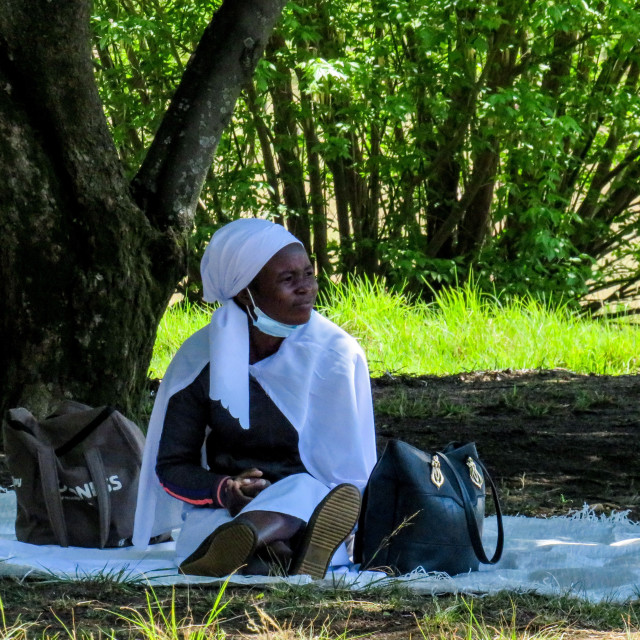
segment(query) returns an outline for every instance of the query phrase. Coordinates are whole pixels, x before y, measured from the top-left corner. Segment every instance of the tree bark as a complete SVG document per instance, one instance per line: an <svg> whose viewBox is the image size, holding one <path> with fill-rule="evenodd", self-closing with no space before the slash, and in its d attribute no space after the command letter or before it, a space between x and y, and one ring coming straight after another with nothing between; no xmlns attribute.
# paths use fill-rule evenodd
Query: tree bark
<svg viewBox="0 0 640 640"><path fill-rule="evenodd" d="M0 180L0 293L4 302L0 314L0 335L4 348L0 361L0 411L20 404L42 417L63 399L72 398L94 405L110 403L132 414L140 407L158 322L177 282L186 269L186 237L204 175L209 168L221 129L229 119L235 99L251 72L285 1L225 1L203 37L137 179L133 193L124 176L99 99L92 66L89 1L6 0L0 7L0 167L4 179Z"/></svg>
<svg viewBox="0 0 640 640"><path fill-rule="evenodd" d="M344 158L336 158L329 160L325 160L331 172L333 178L335 202L341 253L341 260L340 271L342 276L346 277L354 272L353 241L351 226L352 222L349 215L349 195Z"/></svg>
<svg viewBox="0 0 640 640"><path fill-rule="evenodd" d="M271 40L267 56L277 69L277 76L270 85L270 90L274 114L274 141L279 167L279 177L282 184L282 193L287 212L287 227L303 244L308 253L312 253L311 236L311 227L309 217L309 208L306 195L304 171L298 146L297 106L294 99L291 72L289 68L275 52L287 47L281 35L277 34Z"/></svg>
<svg viewBox="0 0 640 640"><path fill-rule="evenodd" d="M331 270L327 246L328 234L327 227L326 204L323 192L322 181L322 171L318 149L319 141L317 136L312 104L308 97L303 92L300 98L304 116L302 123L306 149L309 180L309 200L312 212L313 250L315 257L317 273L329 276Z"/></svg>
<svg viewBox="0 0 640 640"><path fill-rule="evenodd" d="M257 100L257 94L252 80L246 87L246 102L256 128L265 169L266 178L270 188L269 195L273 208L277 222L284 225L284 220L280 212L281 199L275 160L273 156L269 131L260 113L260 109Z"/></svg>

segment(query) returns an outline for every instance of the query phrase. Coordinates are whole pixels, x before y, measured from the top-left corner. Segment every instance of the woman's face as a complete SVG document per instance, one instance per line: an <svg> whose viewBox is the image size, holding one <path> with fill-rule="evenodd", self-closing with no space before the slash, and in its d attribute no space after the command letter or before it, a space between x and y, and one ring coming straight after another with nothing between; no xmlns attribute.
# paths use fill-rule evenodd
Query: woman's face
<svg viewBox="0 0 640 640"><path fill-rule="evenodd" d="M293 325L306 323L309 319L318 291L318 287L312 266L304 248L299 244L294 243L286 246L275 254L265 265L258 274L250 286L251 293L256 304L265 314L277 321Z"/></svg>

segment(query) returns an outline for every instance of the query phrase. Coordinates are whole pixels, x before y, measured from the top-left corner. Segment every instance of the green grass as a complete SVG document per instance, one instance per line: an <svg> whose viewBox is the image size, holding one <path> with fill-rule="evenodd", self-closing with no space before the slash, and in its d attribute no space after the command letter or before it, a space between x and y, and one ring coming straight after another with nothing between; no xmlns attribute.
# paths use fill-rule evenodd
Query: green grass
<svg viewBox="0 0 640 640"><path fill-rule="evenodd" d="M403 418L423 418L427 416L438 417L457 417L462 419L471 415L471 409L463 404L452 402L443 395L433 398L429 394L419 392L411 394L403 387L397 392L379 398L376 404L376 408L381 414Z"/></svg>
<svg viewBox="0 0 640 640"><path fill-rule="evenodd" d="M0 596L0 640L51 640L103 638L107 640L218 640L233 638L261 638L273 640L342 640L371 637L456 640L583 640L596 637L602 640L638 639L639 604L590 603L569 597L500 593L479 598L462 595L431 596L412 592L404 585L351 591L339 585L335 588L310 585L296 586L284 584L265 587L229 589L226 583L219 587L185 588L159 587L155 590L139 590L136 594L124 593L130 604L117 597L118 584L110 594L93 593L88 601L80 591L72 597L53 600L41 592L42 601L25 615L26 619L7 616ZM28 582L13 587L28 591L34 586ZM111 604L109 594L121 603Z"/></svg>
<svg viewBox="0 0 640 640"><path fill-rule="evenodd" d="M149 370L149 378L161 378L173 357L181 345L188 337L207 324L211 317L213 307L193 305L187 300L168 308L162 318L157 330L157 335L152 359Z"/></svg>
<svg viewBox="0 0 640 640"><path fill-rule="evenodd" d="M565 306L553 307L530 298L511 300L483 293L472 285L442 291L431 304L413 303L407 296L386 291L380 283L359 282L332 285L319 299L317 309L357 338L367 354L372 375L379 376L385 373L416 375L441 375L480 370L565 368L575 372L613 375L637 373L640 369L640 325L606 320L583 318ZM190 335L209 321L211 309L184 304L168 308L159 327L150 373L151 377L161 377L180 344Z"/></svg>
<svg viewBox="0 0 640 640"><path fill-rule="evenodd" d="M147 603L144 611L131 607L127 613L116 613L134 632L133 636L150 640L177 640L181 638L192 640L222 640L227 636L220 627L219 618L230 601L223 599L228 583L228 578L218 592L212 607L201 622L196 622L189 611L184 614L178 612L179 608L176 604L175 590L173 591L168 611L163 605L155 592L146 592Z"/></svg>

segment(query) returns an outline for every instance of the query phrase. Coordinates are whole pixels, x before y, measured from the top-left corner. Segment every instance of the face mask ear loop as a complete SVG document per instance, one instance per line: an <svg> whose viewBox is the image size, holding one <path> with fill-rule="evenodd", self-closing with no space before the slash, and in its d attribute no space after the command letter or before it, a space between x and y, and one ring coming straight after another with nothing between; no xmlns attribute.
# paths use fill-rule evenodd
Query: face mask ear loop
<svg viewBox="0 0 640 640"><path fill-rule="evenodd" d="M257 314L255 311L256 306L257 306L248 287L246 287L246 290L250 298L253 307L251 310L247 305L247 309L249 314L252 321L252 324L258 318Z"/></svg>

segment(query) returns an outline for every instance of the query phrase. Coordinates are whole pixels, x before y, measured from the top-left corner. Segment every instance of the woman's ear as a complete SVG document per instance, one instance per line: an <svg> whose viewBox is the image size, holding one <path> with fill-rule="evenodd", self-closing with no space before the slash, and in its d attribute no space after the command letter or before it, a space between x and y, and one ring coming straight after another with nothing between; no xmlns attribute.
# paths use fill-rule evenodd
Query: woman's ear
<svg viewBox="0 0 640 640"><path fill-rule="evenodd" d="M234 295L234 300L245 308L249 308L253 306L252 302L249 295L247 288L243 288L235 297Z"/></svg>

